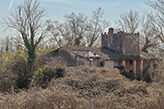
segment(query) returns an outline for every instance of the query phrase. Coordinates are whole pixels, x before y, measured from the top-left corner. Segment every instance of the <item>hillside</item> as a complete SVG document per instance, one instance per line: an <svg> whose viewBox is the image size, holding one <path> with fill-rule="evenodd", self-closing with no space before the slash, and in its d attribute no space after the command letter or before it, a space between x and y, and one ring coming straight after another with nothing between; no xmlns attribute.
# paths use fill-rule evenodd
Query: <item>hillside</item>
<svg viewBox="0 0 164 109"><path fill-rule="evenodd" d="M131 81L120 74L117 69L110 70L105 68L86 67L80 66L78 67L66 67L65 70L66 73L64 77L57 78L53 78L50 82L48 88L44 89L37 87L31 87L27 90L21 90L18 92L13 92L9 94L3 92L0 96L0 108L3 109L7 108L11 109L18 109L18 108L22 109L26 108L27 109L42 109L40 108L47 109L129 109L133 108L136 109L140 108L141 109L156 109L160 108L160 109L164 107L163 100L164 100L163 89L161 89L163 86L163 79L157 83L154 82L150 84L143 81L136 81L138 80Z"/></svg>

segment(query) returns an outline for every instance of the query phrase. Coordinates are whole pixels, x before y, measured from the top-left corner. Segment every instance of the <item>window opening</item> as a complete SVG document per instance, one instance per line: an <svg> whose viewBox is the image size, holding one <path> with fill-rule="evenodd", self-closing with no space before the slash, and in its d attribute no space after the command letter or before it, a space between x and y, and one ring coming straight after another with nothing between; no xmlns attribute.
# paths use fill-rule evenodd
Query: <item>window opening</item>
<svg viewBox="0 0 164 109"><path fill-rule="evenodd" d="M130 59L130 65L134 64L133 63L132 59L131 61Z"/></svg>

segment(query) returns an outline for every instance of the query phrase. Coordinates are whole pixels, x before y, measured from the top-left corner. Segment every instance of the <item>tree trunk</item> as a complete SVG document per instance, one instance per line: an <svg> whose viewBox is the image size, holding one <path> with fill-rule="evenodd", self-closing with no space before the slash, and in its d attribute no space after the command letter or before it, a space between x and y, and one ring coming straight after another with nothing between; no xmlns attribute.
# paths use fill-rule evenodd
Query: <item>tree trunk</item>
<svg viewBox="0 0 164 109"><path fill-rule="evenodd" d="M34 47L30 47L30 49L28 51L28 68L30 72L31 70L36 57L35 52L35 48Z"/></svg>

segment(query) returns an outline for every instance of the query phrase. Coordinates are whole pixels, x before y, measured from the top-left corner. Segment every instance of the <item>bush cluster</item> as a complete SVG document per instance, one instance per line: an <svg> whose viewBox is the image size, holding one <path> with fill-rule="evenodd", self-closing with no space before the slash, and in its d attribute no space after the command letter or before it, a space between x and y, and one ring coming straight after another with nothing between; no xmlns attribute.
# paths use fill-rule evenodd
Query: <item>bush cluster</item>
<svg viewBox="0 0 164 109"><path fill-rule="evenodd" d="M126 71L124 67L125 66L116 66L114 67L120 70L120 74L124 75L125 77L131 79L129 80L134 80L135 78L134 73Z"/></svg>
<svg viewBox="0 0 164 109"><path fill-rule="evenodd" d="M53 78L57 78L64 77L65 73L65 68L61 66L56 66L56 68L55 68L51 66L47 66L43 67L34 72L34 74L31 82L31 86L41 86L42 88L46 88L51 80Z"/></svg>
<svg viewBox="0 0 164 109"><path fill-rule="evenodd" d="M120 74L118 69L110 70L106 68L84 67L80 66L75 68L73 67L64 67L65 75L64 73L64 77L53 79L50 80L49 86L45 89L33 87L30 88L26 91L21 90L18 94L13 92L13 94L0 95L0 109L6 108L10 108L14 109L18 108L37 109L43 108L54 109L102 109L130 109L134 108L147 109L159 109L163 108L164 94L163 90L159 89L164 85L162 80L158 83L154 83L149 84L143 81L136 81L138 80L131 81ZM52 71L56 72L57 71L63 71L59 68L63 68L63 67L54 67L46 66L38 70L44 72Z"/></svg>
<svg viewBox="0 0 164 109"><path fill-rule="evenodd" d="M163 103L164 101L164 81L163 76L159 82L153 82L149 83L142 81L133 80L131 75L126 72L122 75L118 69L99 68L95 67L82 66L72 67L58 66L54 66L56 61L52 61L52 63L47 65L43 64L38 64L39 61L34 63L34 68L29 73L27 66L27 61L26 52L22 50L19 50L15 53L10 51L2 53L0 59L0 92L11 92L9 93L0 93L0 109L9 108L15 109L19 108L36 109L44 108L51 109L62 109L60 108L67 109L102 109L102 108L106 109L110 108L111 109L115 108L120 109L134 108L147 109L160 109L164 107ZM29 88L25 90L19 90L19 92L11 90L19 88Z"/></svg>
<svg viewBox="0 0 164 109"><path fill-rule="evenodd" d="M15 52L11 51L3 51L0 55L0 92L11 92L13 88L16 89L20 89L27 88L25 89L29 88L31 80L35 71L40 67L43 65L38 64L37 60L36 62L35 62L31 71L29 71L27 63L27 50L22 48L20 45ZM46 53L53 49L49 48L45 49L38 47L37 46L36 53L38 56L41 53Z"/></svg>
<svg viewBox="0 0 164 109"><path fill-rule="evenodd" d="M3 78L0 83L2 88L3 87L4 87L6 91L7 89L9 92L12 87L17 88L27 88L29 83L29 79L31 76L29 71L28 73L28 69L26 63L26 56L24 52L25 51L19 50L18 49L15 53L11 51L5 51L1 54L0 61L1 65L0 68L0 72L1 78Z"/></svg>

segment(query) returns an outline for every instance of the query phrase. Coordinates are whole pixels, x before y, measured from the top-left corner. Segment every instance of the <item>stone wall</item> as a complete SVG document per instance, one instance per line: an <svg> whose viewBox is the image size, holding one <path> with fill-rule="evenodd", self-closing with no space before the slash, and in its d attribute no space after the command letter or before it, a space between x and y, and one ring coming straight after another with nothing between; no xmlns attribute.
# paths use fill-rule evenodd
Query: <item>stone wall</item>
<svg viewBox="0 0 164 109"><path fill-rule="evenodd" d="M79 56L77 56L77 65L84 65L84 58Z"/></svg>
<svg viewBox="0 0 164 109"><path fill-rule="evenodd" d="M139 49L139 34L128 34L124 33L122 47L124 56L125 55L139 55L140 50Z"/></svg>
<svg viewBox="0 0 164 109"><path fill-rule="evenodd" d="M114 61L110 60L106 60L105 63L105 67L111 69L114 67Z"/></svg>
<svg viewBox="0 0 164 109"><path fill-rule="evenodd" d="M114 34L108 37L110 37L109 45L108 43L110 49L112 49L118 52L123 53L123 48L122 50L123 42L123 34Z"/></svg>
<svg viewBox="0 0 164 109"><path fill-rule="evenodd" d="M117 34L113 34L113 29L110 28L108 34L104 33L101 34L101 46L104 47L108 47L113 50L123 54L126 55L139 55L139 33L135 34L129 34L122 32L118 32Z"/></svg>
<svg viewBox="0 0 164 109"><path fill-rule="evenodd" d="M61 49L60 51L59 49L58 56L61 56L63 60L65 60L67 63L66 62L67 66L73 66L74 64L73 60L75 59L75 54L68 51L64 49Z"/></svg>
<svg viewBox="0 0 164 109"><path fill-rule="evenodd" d="M104 47L108 47L108 41L110 41L109 38L109 34L104 33L104 35L102 32L101 37L101 46Z"/></svg>

